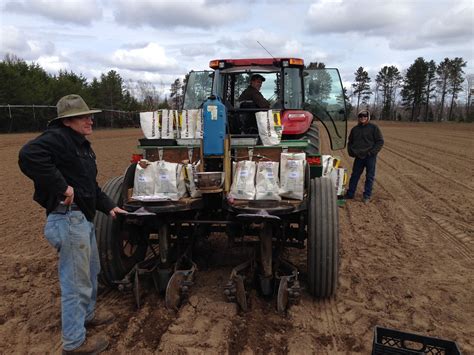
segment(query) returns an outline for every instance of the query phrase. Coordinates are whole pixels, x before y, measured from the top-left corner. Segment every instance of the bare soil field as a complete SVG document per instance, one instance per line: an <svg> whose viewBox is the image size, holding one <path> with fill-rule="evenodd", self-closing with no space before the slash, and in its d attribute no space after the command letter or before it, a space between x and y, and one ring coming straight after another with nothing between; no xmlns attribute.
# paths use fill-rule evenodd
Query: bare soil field
<svg viewBox="0 0 474 355"><path fill-rule="evenodd" d="M251 292L249 312L240 312L234 304L224 302L223 288L232 268L228 265L201 265L188 302L177 313L165 309L163 297L150 291L144 296L142 309L136 310L133 296L114 290L102 290L97 307L115 312L117 319L114 323L91 331L107 333L112 343L106 354L128 353L149 354L369 354L372 348L373 326L378 325L457 341L463 354L474 354L474 157L474 124L419 124L378 122L385 137L385 145L379 156L373 200L367 205L361 202L363 177L356 198L339 209L340 233L340 276L337 297L326 301L315 301L304 291L300 305L292 306L284 317L276 313L275 300L265 300ZM0 173L1 188L0 255L0 353L11 354L60 353L60 294L57 273L57 255L43 238L44 212L32 199L33 185L19 170L17 160L19 148L36 134L0 135L0 158L4 163ZM91 139L98 158L100 184L123 173L141 135L140 129L95 131ZM294 251L296 260L302 268L305 264L305 251ZM352 160L345 151L340 151L343 164L350 170ZM328 143L323 141L323 151L328 152Z"/></svg>

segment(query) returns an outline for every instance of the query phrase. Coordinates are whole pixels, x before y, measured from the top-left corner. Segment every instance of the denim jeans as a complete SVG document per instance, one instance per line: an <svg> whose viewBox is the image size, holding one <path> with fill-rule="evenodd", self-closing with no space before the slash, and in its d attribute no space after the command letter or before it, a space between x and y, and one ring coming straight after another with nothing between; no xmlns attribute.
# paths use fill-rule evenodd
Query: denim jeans
<svg viewBox="0 0 474 355"><path fill-rule="evenodd" d="M375 178L376 162L376 156L369 156L363 159L355 158L352 171L351 177L349 183L349 188L347 192L347 197L353 197L356 191L359 180L362 174L364 169L366 170L366 176L363 197L366 199L370 198L372 194L372 189Z"/></svg>
<svg viewBox="0 0 474 355"><path fill-rule="evenodd" d="M95 234L95 229L93 223L89 222L81 211L70 211L65 214L52 213L48 216L44 232L46 239L59 252L59 261L58 268L61 291L62 325L63 350L72 350L82 345L86 337L85 321L93 319L97 293L97 277L100 270L100 264Z"/></svg>

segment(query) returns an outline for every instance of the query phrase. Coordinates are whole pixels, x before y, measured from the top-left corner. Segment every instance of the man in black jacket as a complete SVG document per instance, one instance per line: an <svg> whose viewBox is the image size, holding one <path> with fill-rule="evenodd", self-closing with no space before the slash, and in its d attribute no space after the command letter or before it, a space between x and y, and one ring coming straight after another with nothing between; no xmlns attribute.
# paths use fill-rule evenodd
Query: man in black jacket
<svg viewBox="0 0 474 355"><path fill-rule="evenodd" d="M363 110L358 113L358 125L351 130L348 140L348 152L350 156L355 158L351 176L349 183L349 188L346 194L346 199L353 199L359 179L365 168L366 170L366 177L363 198L364 202L368 203L371 197L373 184L375 179L376 161L377 155L380 151L384 143L383 137L379 127L369 122L370 120L370 111Z"/></svg>
<svg viewBox="0 0 474 355"><path fill-rule="evenodd" d="M253 74L250 79L250 84L242 93L239 98L239 102L245 102L249 101L254 103L257 108L269 108L270 106L269 102L263 96L260 91L263 83L266 78L259 74Z"/></svg>
<svg viewBox="0 0 474 355"><path fill-rule="evenodd" d="M109 342L105 337L98 335L86 339L86 326L94 326L107 323L113 320L113 314L106 312L95 312L95 307L97 292L97 276L100 270L100 265L93 221L97 209L115 219L118 213L127 213L120 208L101 190L96 181L97 169L95 155L86 137L92 133L93 115L101 110L91 110L79 95L67 95L59 100L57 106L58 116L49 123L45 132L25 145L19 152L19 165L23 173L33 180L35 190L33 199L46 209L47 220L44 232L47 240L59 253L59 264L58 268L61 292L63 354L76 353L86 354L101 352L107 348Z"/></svg>

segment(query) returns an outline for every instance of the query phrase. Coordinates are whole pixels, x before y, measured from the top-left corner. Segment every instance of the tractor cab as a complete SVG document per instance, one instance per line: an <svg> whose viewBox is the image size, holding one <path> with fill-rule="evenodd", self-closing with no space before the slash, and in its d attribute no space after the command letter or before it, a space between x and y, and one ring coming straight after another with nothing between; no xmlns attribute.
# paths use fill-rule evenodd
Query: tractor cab
<svg viewBox="0 0 474 355"><path fill-rule="evenodd" d="M260 74L265 80L260 91L263 96L269 103L269 109L280 112L283 140L310 140L310 153L319 153L319 133L315 136L313 131L317 130L316 121L319 120L327 130L333 150L345 148L347 129L344 94L338 70L329 68L315 69L306 69L302 59L294 58L269 58L267 59L226 59L212 60L209 65L214 71L193 71L188 74L184 98L183 109L196 109L202 107L203 102L212 95L220 99L227 109L227 132L233 135L258 133L255 121L255 112L266 110L258 107L250 102L241 102L239 99L242 93L250 84L250 79L253 74Z"/></svg>

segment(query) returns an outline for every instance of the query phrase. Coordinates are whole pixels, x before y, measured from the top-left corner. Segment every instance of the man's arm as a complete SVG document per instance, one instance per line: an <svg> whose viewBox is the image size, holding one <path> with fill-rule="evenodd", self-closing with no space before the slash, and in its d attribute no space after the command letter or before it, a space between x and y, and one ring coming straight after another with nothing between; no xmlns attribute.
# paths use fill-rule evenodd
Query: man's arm
<svg viewBox="0 0 474 355"><path fill-rule="evenodd" d="M384 141L383 136L379 127L375 125L373 126L375 127L374 134L374 144L373 148L369 151L369 155L375 155L379 153L382 148L384 144Z"/></svg>
<svg viewBox="0 0 474 355"><path fill-rule="evenodd" d="M351 130L348 138L348 142L347 147L349 156L351 157L355 157L355 155L352 149L353 141L353 130Z"/></svg>
<svg viewBox="0 0 474 355"><path fill-rule="evenodd" d="M270 106L269 102L266 100L260 92L256 90L252 98L256 105L260 108L269 108Z"/></svg>
<svg viewBox="0 0 474 355"><path fill-rule="evenodd" d="M68 191L68 185L62 174L57 168L54 161L54 151L63 151L64 149L59 142L52 139L45 135L39 137L23 146L19 153L19 166L22 172L36 183L40 188L45 190L52 194L63 195Z"/></svg>
<svg viewBox="0 0 474 355"><path fill-rule="evenodd" d="M96 209L104 213L109 215L114 219L116 218L117 214L127 214L128 212L122 209L115 204L109 197L109 196L102 191L96 181L96 186L97 204Z"/></svg>

